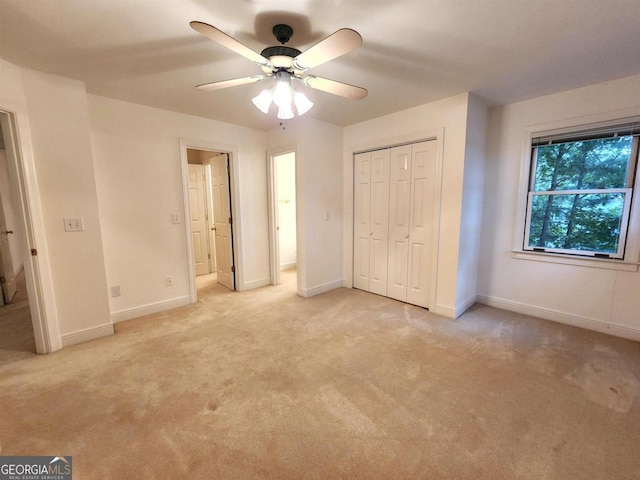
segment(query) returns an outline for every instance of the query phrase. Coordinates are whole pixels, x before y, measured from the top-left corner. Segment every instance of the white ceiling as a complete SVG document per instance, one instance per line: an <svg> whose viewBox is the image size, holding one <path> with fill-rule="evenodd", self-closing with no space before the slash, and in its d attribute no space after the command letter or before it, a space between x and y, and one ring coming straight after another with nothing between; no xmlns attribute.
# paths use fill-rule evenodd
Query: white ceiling
<svg viewBox="0 0 640 480"><path fill-rule="evenodd" d="M342 27L355 28L363 37L364 47L310 71L316 74L369 89L369 96L362 100L349 100L300 86L316 105L306 116L344 126L467 91L476 93L492 106L640 73L640 0L18 0L0 0L0 57L17 65L84 81L90 93L247 126L266 129L278 125L274 114L264 115L249 102L265 85L258 83L209 92L195 90L194 85L261 73L258 66L195 32L188 24L192 19L210 23L258 52L267 46L278 44L270 31L275 23L289 23L295 30L289 45L303 50Z"/></svg>

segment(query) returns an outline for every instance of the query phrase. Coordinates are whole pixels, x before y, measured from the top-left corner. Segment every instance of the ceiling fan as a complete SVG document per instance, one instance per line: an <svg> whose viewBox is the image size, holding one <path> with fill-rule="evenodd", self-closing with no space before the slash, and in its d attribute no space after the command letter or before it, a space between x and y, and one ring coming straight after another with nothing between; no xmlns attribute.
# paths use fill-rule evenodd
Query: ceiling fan
<svg viewBox="0 0 640 480"><path fill-rule="evenodd" d="M293 29L288 25L282 24L274 25L272 32L281 45L266 48L259 54L215 27L204 22L192 21L189 26L201 34L260 65L263 73L235 79L213 82L199 85L195 88L209 91L257 82L274 77L276 81L275 87L263 91L251 101L266 115L272 102L278 107L278 119L289 119L294 117L293 105L301 116L314 105L302 92L294 90L291 85L292 78L311 88L352 99L363 99L368 93L365 88L305 73L309 70L352 51L362 46L362 37L354 30L346 28L338 30L303 52L295 48L285 45L293 35Z"/></svg>

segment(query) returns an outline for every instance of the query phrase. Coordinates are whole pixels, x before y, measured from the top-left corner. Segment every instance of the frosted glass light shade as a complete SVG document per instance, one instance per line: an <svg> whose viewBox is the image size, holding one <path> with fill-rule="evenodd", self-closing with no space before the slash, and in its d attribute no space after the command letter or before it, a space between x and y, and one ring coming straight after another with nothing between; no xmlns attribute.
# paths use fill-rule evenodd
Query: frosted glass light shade
<svg viewBox="0 0 640 480"><path fill-rule="evenodd" d="M269 90L264 90L258 95L252 99L252 103L263 113L267 114L272 102L278 107L277 117L282 120L294 118L294 114L293 107L295 106L298 115L302 115L308 111L314 104L304 94L293 89L291 83L291 73L284 71L280 71L275 74L276 86Z"/></svg>
<svg viewBox="0 0 640 480"><path fill-rule="evenodd" d="M290 83L278 80L276 83L276 86L273 90L273 102L280 107L288 104L290 106L293 99L293 90Z"/></svg>
<svg viewBox="0 0 640 480"><path fill-rule="evenodd" d="M288 103L281 106L279 106L277 117L280 119L285 120L289 119L294 118L294 115L291 103Z"/></svg>
<svg viewBox="0 0 640 480"><path fill-rule="evenodd" d="M295 91L293 99L298 113L298 115L302 115L308 111L314 104L301 92Z"/></svg>
<svg viewBox="0 0 640 480"><path fill-rule="evenodd" d="M264 113L267 114L272 101L272 94L270 90L263 90L260 94L252 99L253 104L260 110Z"/></svg>

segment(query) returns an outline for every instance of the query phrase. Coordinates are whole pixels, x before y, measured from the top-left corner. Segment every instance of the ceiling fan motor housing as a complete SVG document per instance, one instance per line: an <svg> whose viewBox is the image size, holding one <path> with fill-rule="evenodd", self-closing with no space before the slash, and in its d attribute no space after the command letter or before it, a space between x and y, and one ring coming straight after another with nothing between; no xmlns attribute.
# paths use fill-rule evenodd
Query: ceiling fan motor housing
<svg viewBox="0 0 640 480"><path fill-rule="evenodd" d="M261 55L268 59L276 59L284 57L283 61L276 61L275 66L280 69L284 67L288 69L290 67L289 60L294 58L301 54L301 51L295 48L284 45L289 41L293 34L293 29L289 25L283 24L278 24L273 27L272 31L276 39L283 45L268 47L261 51Z"/></svg>
<svg viewBox="0 0 640 480"><path fill-rule="evenodd" d="M289 57L294 58L299 55L301 51L295 48L290 47L282 45L280 46L274 46L265 48L261 53L262 57L269 58L275 56L285 56Z"/></svg>

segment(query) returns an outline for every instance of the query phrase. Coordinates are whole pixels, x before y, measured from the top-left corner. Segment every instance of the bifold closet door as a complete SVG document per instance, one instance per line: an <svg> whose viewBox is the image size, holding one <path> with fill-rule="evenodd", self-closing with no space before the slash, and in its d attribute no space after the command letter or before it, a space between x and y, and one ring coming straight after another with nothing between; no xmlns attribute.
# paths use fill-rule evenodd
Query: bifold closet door
<svg viewBox="0 0 640 480"><path fill-rule="evenodd" d="M410 232L411 180L411 145L398 146L390 149L390 187L389 210L389 242L387 295L392 298L407 302L407 290Z"/></svg>
<svg viewBox="0 0 640 480"><path fill-rule="evenodd" d="M388 263L388 280L387 295L392 298L428 308L429 302L431 274L432 242L435 227L433 221L434 216L436 161L436 141L429 141L392 148L390 154L389 242Z"/></svg>
<svg viewBox="0 0 640 480"><path fill-rule="evenodd" d="M407 291L407 302L427 308L431 307L429 302L433 273L433 239L436 232L436 226L434 221L436 201L437 145L436 140L412 144L411 179L410 233Z"/></svg>
<svg viewBox="0 0 640 480"><path fill-rule="evenodd" d="M388 234L389 180L389 167L390 151L389 149L363 153L355 155L354 174L355 187L354 196L354 287L382 295L387 295Z"/></svg>

